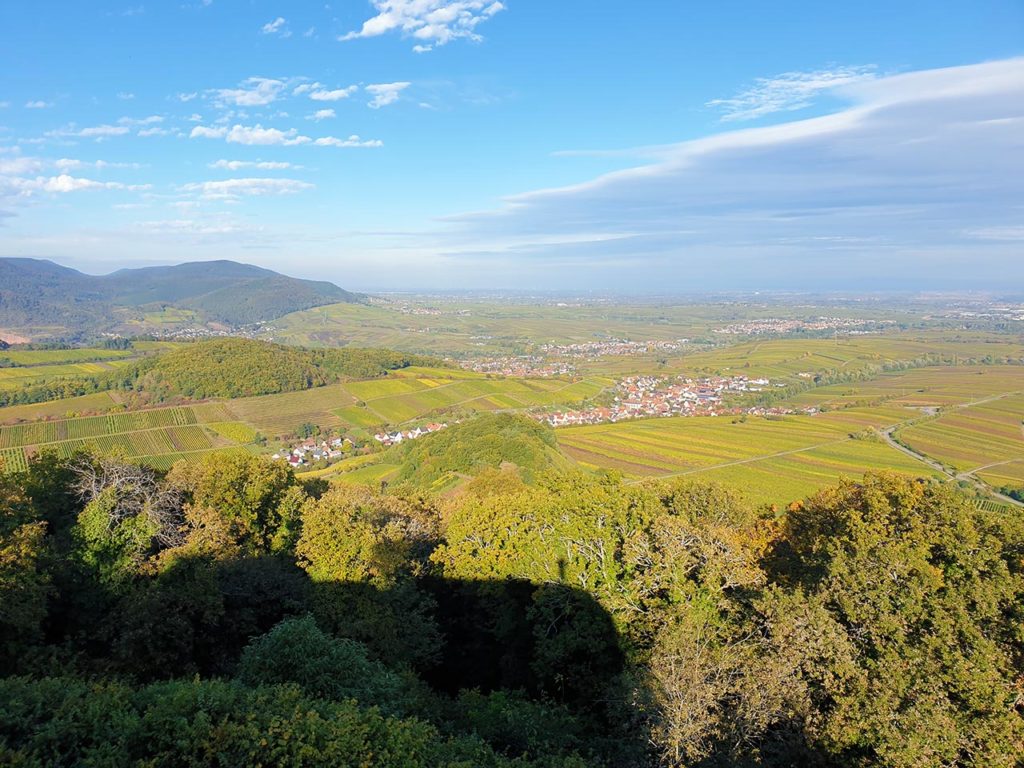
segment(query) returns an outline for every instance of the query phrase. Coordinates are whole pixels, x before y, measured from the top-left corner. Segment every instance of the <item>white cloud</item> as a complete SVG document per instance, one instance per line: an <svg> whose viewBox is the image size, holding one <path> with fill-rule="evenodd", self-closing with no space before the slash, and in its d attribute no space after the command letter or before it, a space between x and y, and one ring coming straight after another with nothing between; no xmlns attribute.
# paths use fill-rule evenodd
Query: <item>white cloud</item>
<svg viewBox="0 0 1024 768"><path fill-rule="evenodd" d="M38 172L43 166L43 162L37 158L31 157L14 156L16 157L6 158L0 157L0 176L10 175L15 176Z"/></svg>
<svg viewBox="0 0 1024 768"><path fill-rule="evenodd" d="M234 89L218 89L214 92L217 99L222 102L242 106L265 106L275 101L286 86L284 82L276 79L257 77L251 77L242 82L240 88Z"/></svg>
<svg viewBox="0 0 1024 768"><path fill-rule="evenodd" d="M129 133L131 129L127 124L111 125L107 124L81 128L72 124L64 128L47 132L45 136L52 137L70 137L93 138L100 140L117 136L121 136Z"/></svg>
<svg viewBox="0 0 1024 768"><path fill-rule="evenodd" d="M274 178L237 178L232 179L191 183L183 185L180 189L184 192L195 192L208 199L233 199L245 196L261 196L294 194L313 187L313 185L296 179Z"/></svg>
<svg viewBox="0 0 1024 768"><path fill-rule="evenodd" d="M164 122L164 117L157 115L153 115L143 118L137 118L125 117L119 118L118 122L120 125L133 126L147 126L157 124Z"/></svg>
<svg viewBox="0 0 1024 768"><path fill-rule="evenodd" d="M197 98L199 94L196 92L192 92L188 93L178 93L176 96L177 99L182 102L188 102L193 100Z"/></svg>
<svg viewBox="0 0 1024 768"><path fill-rule="evenodd" d="M291 36L292 32L288 29L286 21L283 17L278 17L272 21L265 24L261 27L261 33L265 35L276 35L287 38Z"/></svg>
<svg viewBox="0 0 1024 768"><path fill-rule="evenodd" d="M758 78L754 85L731 98L717 99L707 102L706 106L721 109L723 121L741 121L754 119L773 113L798 110L810 106L817 95L876 77L873 66L848 66L807 72L788 72L769 78Z"/></svg>
<svg viewBox="0 0 1024 768"><path fill-rule="evenodd" d="M135 94L130 92L118 92L116 95L119 100L131 100L135 99Z"/></svg>
<svg viewBox="0 0 1024 768"><path fill-rule="evenodd" d="M408 82L395 82L393 83L387 83L367 85L364 89L373 96L372 100L368 102L368 106L373 109L378 109L382 107L393 103L398 100L400 92L412 84Z"/></svg>
<svg viewBox="0 0 1024 768"><path fill-rule="evenodd" d="M235 143L247 145L294 145L308 143L311 138L297 134L297 130L291 129L284 131L274 128L264 128L260 125L249 127L235 124L226 134L226 140L230 143Z"/></svg>
<svg viewBox="0 0 1024 768"><path fill-rule="evenodd" d="M221 159L209 164L210 168L229 170L234 171L246 168L255 168L263 170L274 170L297 169L302 167L288 162L278 161L245 161Z"/></svg>
<svg viewBox="0 0 1024 768"><path fill-rule="evenodd" d="M316 32L316 26L311 26L303 33L303 37L310 38L314 36Z"/></svg>
<svg viewBox="0 0 1024 768"><path fill-rule="evenodd" d="M66 193L87 190L131 190L135 191L149 189L149 185L129 185L112 181L102 182L84 178L76 177L66 174L62 174L53 177L19 178L7 178L1 180L24 194L31 194L36 192L55 193Z"/></svg>
<svg viewBox="0 0 1024 768"><path fill-rule="evenodd" d="M622 287L788 288L825 285L844 289L979 285L1024 288L1020 260L1021 215L1024 210L1024 153L1020 152L1021 127L1024 123L1024 57L967 66L921 71L860 81L844 86L839 96L853 103L829 115L766 127L737 130L636 153L649 159L645 164L607 174L581 184L512 196L500 210L448 218L453 228L442 236L443 249L462 258L529 258L546 265L563 264L562 273L545 269L551 280L566 280L584 264L590 274L612 275Z"/></svg>
<svg viewBox="0 0 1024 768"><path fill-rule="evenodd" d="M44 109L53 106L52 102L48 102L41 100L31 100L25 103L25 108L32 109Z"/></svg>
<svg viewBox="0 0 1024 768"><path fill-rule="evenodd" d="M228 128L222 126L218 127L210 127L197 125L190 131L189 138L225 138Z"/></svg>
<svg viewBox="0 0 1024 768"><path fill-rule="evenodd" d="M306 119L315 121L319 121L336 117L335 111L332 109L321 109L310 115L308 115Z"/></svg>
<svg viewBox="0 0 1024 768"><path fill-rule="evenodd" d="M316 101L338 101L349 97L358 90L358 86L351 85L345 88L330 90L320 89L312 90L309 94L309 98Z"/></svg>
<svg viewBox="0 0 1024 768"><path fill-rule="evenodd" d="M142 137L163 136L168 135L172 132L167 129L156 126L142 129L137 132L137 136Z"/></svg>
<svg viewBox="0 0 1024 768"><path fill-rule="evenodd" d="M349 148L349 147L368 148L374 148L383 146L383 142L375 139L367 140L363 140L357 135L351 135L346 139L342 139L329 136L316 139L313 143L319 146L325 146Z"/></svg>
<svg viewBox="0 0 1024 768"><path fill-rule="evenodd" d="M415 52L425 52L459 38L464 38L479 42L482 38L476 31L478 25L505 9L503 3L490 0L371 0L378 14L365 21L359 31L353 31L339 37L341 41L373 37L396 31L407 37L411 37L418 41L414 48Z"/></svg>
<svg viewBox="0 0 1024 768"><path fill-rule="evenodd" d="M110 168L116 168L139 169L145 167L140 163L112 162L102 160L90 161L84 161L79 159L65 158L61 158L52 162L52 165L63 172L88 167L102 170Z"/></svg>

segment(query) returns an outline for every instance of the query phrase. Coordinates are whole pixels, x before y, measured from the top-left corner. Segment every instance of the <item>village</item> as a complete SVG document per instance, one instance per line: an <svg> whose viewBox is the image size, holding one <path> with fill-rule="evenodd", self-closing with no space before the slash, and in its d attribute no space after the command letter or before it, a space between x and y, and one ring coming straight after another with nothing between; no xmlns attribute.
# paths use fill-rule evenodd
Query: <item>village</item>
<svg viewBox="0 0 1024 768"><path fill-rule="evenodd" d="M719 376L696 379L681 377L670 379L653 376L634 376L622 380L617 384L613 403L607 406L597 406L585 409L531 414L534 418L553 427L595 424L641 418L680 416L758 415L762 416L791 414L797 412L789 408L758 406L743 408L726 402L730 395L762 392L772 386L767 378L750 378L741 375L728 377Z"/></svg>
<svg viewBox="0 0 1024 768"><path fill-rule="evenodd" d="M401 443L408 440L414 440L425 435L447 428L448 423L430 423L421 427L417 427L407 430L400 430L393 432L384 432L375 434L374 439L379 443L385 447Z"/></svg>
<svg viewBox="0 0 1024 768"><path fill-rule="evenodd" d="M546 355L559 356L580 359L594 359L606 356L635 355L649 353L678 351L689 343L689 339L681 338L676 340L666 341L653 340L643 341L633 341L626 339L610 339L602 341L588 342L559 345L555 344L543 344L540 348Z"/></svg>
<svg viewBox="0 0 1024 768"><path fill-rule="evenodd" d="M309 437L294 445L283 452L274 453L271 458L275 460L282 460L288 463L293 468L304 466L320 461L335 461L344 457L354 446L350 438L337 436L326 438Z"/></svg>
<svg viewBox="0 0 1024 768"><path fill-rule="evenodd" d="M575 373L575 367L567 363L547 361L543 356L531 355L524 355L461 361L459 365L464 369L479 373L516 377L539 377L544 378L563 375L571 375Z"/></svg>
<svg viewBox="0 0 1024 768"><path fill-rule="evenodd" d="M838 330L843 330L851 332L855 329L870 325L893 325L892 321L871 321L852 318L828 317L819 317L812 320L806 320L771 318L734 324L715 330L714 333L732 335L748 335L781 334L795 332Z"/></svg>

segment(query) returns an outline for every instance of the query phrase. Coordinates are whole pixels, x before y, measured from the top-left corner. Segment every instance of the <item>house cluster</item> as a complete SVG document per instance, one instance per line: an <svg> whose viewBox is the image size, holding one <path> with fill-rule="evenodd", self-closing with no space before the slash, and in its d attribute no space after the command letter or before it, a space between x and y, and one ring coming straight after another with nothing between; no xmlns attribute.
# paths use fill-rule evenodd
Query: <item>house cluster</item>
<svg viewBox="0 0 1024 768"><path fill-rule="evenodd" d="M802 331L811 331L842 330L851 332L855 329L870 325L892 324L892 321L874 321L852 318L830 317L819 317L814 319L804 320L772 318L733 324L714 331L719 334L745 335L781 334Z"/></svg>
<svg viewBox="0 0 1024 768"><path fill-rule="evenodd" d="M648 353L676 351L680 349L690 341L684 338L667 341L633 341L625 339L611 339L603 341L587 342L562 345L554 344L543 344L540 349L547 355L572 358L593 359L606 356L634 355Z"/></svg>
<svg viewBox="0 0 1024 768"><path fill-rule="evenodd" d="M755 409L747 409L726 405L725 401L729 395L760 392L772 385L768 379L742 376L694 378L681 377L670 379L652 376L635 376L621 380L617 385L612 405L576 410L534 414L535 418L554 427L612 422L637 418L754 413ZM756 415L765 415L774 409L756 408ZM790 411L778 409L780 413Z"/></svg>
<svg viewBox="0 0 1024 768"><path fill-rule="evenodd" d="M414 440L424 435L439 431L447 427L447 423L431 423L421 427L417 427L409 430L390 432L383 432L374 435L374 439L386 447L401 443L407 440Z"/></svg>
<svg viewBox="0 0 1024 768"><path fill-rule="evenodd" d="M275 460L283 460L293 467L298 467L322 460L334 461L341 458L345 455L343 450L346 442L351 443L347 438L336 437L318 440L314 438L309 438L293 446L284 453L276 453L271 457Z"/></svg>
<svg viewBox="0 0 1024 768"><path fill-rule="evenodd" d="M574 374L575 368L566 362L547 362L543 356L507 356L509 357L487 358L461 361L460 365L465 369L480 373L493 374L516 377L548 377Z"/></svg>

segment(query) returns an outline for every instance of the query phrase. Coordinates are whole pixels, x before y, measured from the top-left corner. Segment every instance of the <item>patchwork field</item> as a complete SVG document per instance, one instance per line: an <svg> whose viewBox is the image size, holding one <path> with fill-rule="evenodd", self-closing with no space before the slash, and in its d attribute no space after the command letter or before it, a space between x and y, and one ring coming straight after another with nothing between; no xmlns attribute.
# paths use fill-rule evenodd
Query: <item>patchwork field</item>
<svg viewBox="0 0 1024 768"><path fill-rule="evenodd" d="M1009 485L1024 488L1024 394L1012 394L946 410L936 418L919 423L899 431L898 438L912 449L933 457L960 472L977 472L981 478L998 487Z"/></svg>
<svg viewBox="0 0 1024 768"><path fill-rule="evenodd" d="M844 475L857 475L872 469L892 469L919 475L936 474L923 464L868 435L867 439L852 438L870 427L879 428L899 423L915 414L902 408L852 409L814 416L792 416L777 420L750 417L744 422L721 417L666 418L562 429L556 432L564 453L586 466L617 469L632 477L692 475L734 483L759 502L783 504L806 495Z"/></svg>
<svg viewBox="0 0 1024 768"><path fill-rule="evenodd" d="M223 404L212 403L195 406L155 409L0 426L0 452L7 470L23 469L28 456L43 452L51 452L66 458L81 450L93 450L136 458L158 465L170 465L177 459L201 452L235 447L252 439L255 435L248 426L226 421L227 413Z"/></svg>
<svg viewBox="0 0 1024 768"><path fill-rule="evenodd" d="M1024 365L979 365L975 366L947 366L927 367L882 374L868 381L820 387L799 394L790 400L794 405L840 407L852 403L885 401L911 407L942 407L961 404L993 396L1024 390Z"/></svg>

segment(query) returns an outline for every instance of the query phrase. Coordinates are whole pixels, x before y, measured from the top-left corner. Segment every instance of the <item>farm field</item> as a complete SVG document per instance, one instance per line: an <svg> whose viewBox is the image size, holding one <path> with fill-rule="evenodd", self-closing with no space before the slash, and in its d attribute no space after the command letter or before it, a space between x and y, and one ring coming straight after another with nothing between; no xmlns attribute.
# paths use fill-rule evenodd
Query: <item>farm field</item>
<svg viewBox="0 0 1024 768"><path fill-rule="evenodd" d="M116 393L110 392L101 392L77 397L31 404L17 405L0 408L0 424L5 424L23 421L61 417L82 412L105 411L117 406Z"/></svg>
<svg viewBox="0 0 1024 768"><path fill-rule="evenodd" d="M333 385L295 392L236 399L223 402L231 415L227 420L240 421L247 423L265 435L272 438L291 433L308 421L323 428L341 427L344 423L334 410L353 404L355 398L340 384Z"/></svg>
<svg viewBox="0 0 1024 768"><path fill-rule="evenodd" d="M670 367L678 367L684 372L696 374L713 372L734 373L780 379L791 379L799 374L827 371L850 373L903 361L933 358L938 362L944 359L990 358L1024 360L1024 344L1011 341L951 341L932 331L928 334L897 334L882 336L843 337L837 340L823 339L781 339L746 342L697 353L672 361Z"/></svg>
<svg viewBox="0 0 1024 768"><path fill-rule="evenodd" d="M131 357L135 354L132 350L117 350L98 348L75 348L73 349L34 350L9 349L0 351L0 359L6 359L20 366L26 366L49 365L119 359Z"/></svg>
<svg viewBox="0 0 1024 768"><path fill-rule="evenodd" d="M632 477L691 475L735 483L759 502L783 504L806 495L844 475L857 475L872 469L892 469L920 475L934 474L927 466L875 439L851 439L851 434L895 424L914 416L914 412L899 408L885 407L865 409L851 409L814 416L792 416L779 420L752 417L743 422L723 417L666 418L560 429L556 434L564 453L586 466L617 469Z"/></svg>
<svg viewBox="0 0 1024 768"><path fill-rule="evenodd" d="M1024 393L992 398L944 411L937 417L902 429L897 433L900 440L911 448L935 458L959 472L978 471L981 478L998 487L1006 485L1024 487Z"/></svg>
<svg viewBox="0 0 1024 768"><path fill-rule="evenodd" d="M868 381L819 387L799 394L789 400L793 405L841 407L853 403L884 401L914 407L942 407L960 404L996 395L1024 390L1024 365L983 365L979 366L948 366L926 367L882 374Z"/></svg>
<svg viewBox="0 0 1024 768"><path fill-rule="evenodd" d="M363 405L358 407L369 414L365 417L350 409L345 410L346 417L359 421L362 426L378 423L397 424L426 415L434 410L459 406L477 410L515 410L562 403L573 404L594 396L614 384L613 380L595 377L578 381L551 378L547 379L483 379L441 380L428 378L383 380L347 384L347 388Z"/></svg>
<svg viewBox="0 0 1024 768"><path fill-rule="evenodd" d="M0 427L0 455L4 456L6 469L13 470L23 468L26 457L42 452L52 452L65 458L81 450L94 449L104 453L114 453L166 465L170 456L187 457L199 452L236 447L255 437L250 427L224 421L227 414L222 404L210 403L198 405L111 413L103 415L22 423Z"/></svg>
<svg viewBox="0 0 1024 768"><path fill-rule="evenodd" d="M363 346L382 346L407 351L465 355L514 354L543 343L570 344L613 338L671 341L683 338L730 342L730 337L715 337L713 329L765 316L807 318L807 308L734 303L686 304L652 301L629 304L599 301L535 302L462 300L422 297L392 297L390 305L335 304L290 314L274 322L274 340L307 345L353 344ZM845 306L836 313L868 320L906 319L911 313L888 309ZM428 311L412 314L411 309Z"/></svg>
<svg viewBox="0 0 1024 768"><path fill-rule="evenodd" d="M34 381L59 377L84 376L106 372L131 363L134 359L128 357L94 362L48 364L6 368L0 368L0 388L17 388Z"/></svg>

